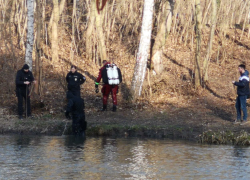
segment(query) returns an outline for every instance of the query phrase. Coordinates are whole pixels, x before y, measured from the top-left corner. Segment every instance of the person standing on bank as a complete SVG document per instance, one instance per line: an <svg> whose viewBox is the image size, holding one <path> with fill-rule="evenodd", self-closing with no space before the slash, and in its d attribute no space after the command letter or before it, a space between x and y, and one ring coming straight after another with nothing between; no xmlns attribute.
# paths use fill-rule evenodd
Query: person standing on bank
<svg viewBox="0 0 250 180"><path fill-rule="evenodd" d="M98 86L102 78L103 83L104 83L103 87L101 91L103 95L103 107L102 111L106 111L107 109L107 103L109 95L111 92L113 103L113 112L116 112L117 108L117 100L118 86L122 81L122 75L120 70L115 64L111 64L105 60L103 60L103 67L99 70L99 74L96 80L95 84L96 92L98 92Z"/></svg>
<svg viewBox="0 0 250 180"><path fill-rule="evenodd" d="M245 65L242 64L238 66L238 70L240 74L239 82L232 81L234 82L232 82L236 87L237 85L237 96L238 94L236 101L236 105L235 105L237 112L237 118L235 121L235 123L240 123L241 121L241 109L243 112L243 120L241 124L242 125L246 123L247 123L247 111L246 102L247 98L249 95L249 82L248 71L245 70Z"/></svg>
<svg viewBox="0 0 250 180"><path fill-rule="evenodd" d="M18 111L19 119L23 119L23 99L25 100L26 110L26 116L29 117L31 116L31 110L29 92L29 87L32 82L36 83L36 81L34 81L34 78L32 73L29 69L29 67L26 63L21 70L17 71L16 80L16 95L18 99Z"/></svg>
<svg viewBox="0 0 250 180"><path fill-rule="evenodd" d="M77 67L73 65L71 67L71 71L67 74L66 79L66 80L68 84L68 91L72 92L73 95L79 97L81 97L80 92L80 87L86 80L86 79L82 74L77 72Z"/></svg>

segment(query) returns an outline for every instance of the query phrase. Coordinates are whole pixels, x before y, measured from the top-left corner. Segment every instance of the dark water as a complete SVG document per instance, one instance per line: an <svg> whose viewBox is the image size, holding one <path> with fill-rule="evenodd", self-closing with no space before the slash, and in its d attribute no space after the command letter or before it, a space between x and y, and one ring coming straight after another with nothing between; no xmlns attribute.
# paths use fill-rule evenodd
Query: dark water
<svg viewBox="0 0 250 180"><path fill-rule="evenodd" d="M15 136L0 136L0 179L92 179L96 180L103 179L109 179L113 180L122 179L250 179L250 148L242 147L201 145L190 143L166 140L138 139L122 139L100 138L88 138L84 141L83 139L65 136L65 137Z"/></svg>

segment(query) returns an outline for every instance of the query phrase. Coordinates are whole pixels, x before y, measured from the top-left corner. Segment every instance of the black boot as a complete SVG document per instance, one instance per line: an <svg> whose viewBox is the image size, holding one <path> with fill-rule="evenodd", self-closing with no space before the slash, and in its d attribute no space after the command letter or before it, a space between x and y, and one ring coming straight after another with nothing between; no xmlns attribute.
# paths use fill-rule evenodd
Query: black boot
<svg viewBox="0 0 250 180"><path fill-rule="evenodd" d="M107 111L107 105L103 105L103 109L101 110L102 112Z"/></svg>
<svg viewBox="0 0 250 180"><path fill-rule="evenodd" d="M30 114L28 114L27 117L30 118L34 118L34 116Z"/></svg>
<svg viewBox="0 0 250 180"><path fill-rule="evenodd" d="M117 108L117 106L115 105L113 105L113 112L116 112Z"/></svg>
<svg viewBox="0 0 250 180"><path fill-rule="evenodd" d="M22 120L23 118L23 116L21 115L19 115L19 119Z"/></svg>

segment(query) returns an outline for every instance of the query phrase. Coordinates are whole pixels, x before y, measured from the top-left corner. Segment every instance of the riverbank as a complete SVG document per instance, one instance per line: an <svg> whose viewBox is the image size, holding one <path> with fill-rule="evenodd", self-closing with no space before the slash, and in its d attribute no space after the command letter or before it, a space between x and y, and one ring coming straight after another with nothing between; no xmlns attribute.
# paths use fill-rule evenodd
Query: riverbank
<svg viewBox="0 0 250 180"><path fill-rule="evenodd" d="M127 109L123 110L121 108L118 112L114 113L110 111L104 112L97 112L87 113L86 117L88 124L87 136L100 136L123 137L138 137L161 138L182 139L201 143L218 144L227 144L250 145L250 123L243 126L239 124L233 124L233 122L229 120L225 120L217 116L205 114L183 109L178 112L174 110L175 115L167 111L155 112L145 110L143 111ZM71 121L66 119L61 115L54 116L50 114L46 114L41 116L20 120L15 115L5 115L0 118L0 134L14 134L37 135L51 135L59 136L71 134ZM193 115L188 118L188 113Z"/></svg>

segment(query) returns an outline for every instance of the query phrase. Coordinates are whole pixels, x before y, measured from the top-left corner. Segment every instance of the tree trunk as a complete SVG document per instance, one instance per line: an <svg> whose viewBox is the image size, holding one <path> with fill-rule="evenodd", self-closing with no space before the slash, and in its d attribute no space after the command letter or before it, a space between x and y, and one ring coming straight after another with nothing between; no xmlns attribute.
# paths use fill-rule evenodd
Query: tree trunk
<svg viewBox="0 0 250 180"><path fill-rule="evenodd" d="M16 9L16 5L15 7L16 3L16 0L13 0L12 3L11 7L12 6L11 10L10 19L10 23L14 23L15 19Z"/></svg>
<svg viewBox="0 0 250 180"><path fill-rule="evenodd" d="M242 16L248 2L248 0L246 0L242 9L240 12L240 15L239 15L237 23L240 24L241 22Z"/></svg>
<svg viewBox="0 0 250 180"><path fill-rule="evenodd" d="M76 22L75 24L76 20L75 22L76 18L76 0L73 0L73 4L72 17L72 31L71 40L71 44L70 59L71 64L74 58L74 53L75 37L75 26Z"/></svg>
<svg viewBox="0 0 250 180"><path fill-rule="evenodd" d="M95 21L95 11L96 5L95 0L91 0L90 11L88 23L86 34L86 54L88 59L93 59L93 57L94 57L92 52L93 46L92 46L94 42L93 41L92 36L93 38L92 34L94 29Z"/></svg>
<svg viewBox="0 0 250 180"><path fill-rule="evenodd" d="M76 0L75 4L76 2L76 19L79 19L80 15L80 0Z"/></svg>
<svg viewBox="0 0 250 180"><path fill-rule="evenodd" d="M27 24L27 33L26 48L25 59L25 63L29 65L30 67L31 72L32 70L32 54L33 50L34 34L34 0L27 0L27 19L28 17Z"/></svg>
<svg viewBox="0 0 250 180"><path fill-rule="evenodd" d="M171 8L172 0L168 0L163 4L162 9L161 17L160 18L159 29L156 36L154 45L152 51L152 56L151 61L154 69L157 74L160 74L162 71L163 70L162 61L163 50L165 45L167 36L170 31L172 20L172 12Z"/></svg>
<svg viewBox="0 0 250 180"><path fill-rule="evenodd" d="M51 17L49 23L48 30L50 38L51 36L51 30L53 22L54 15L54 11L52 11ZM61 16L62 12L63 12L66 0L62 0L60 1L59 10L59 15L57 16L60 16ZM54 4L54 0L53 0L53 4ZM59 17L58 17L58 21L59 21ZM58 2L57 3L58 5Z"/></svg>
<svg viewBox="0 0 250 180"><path fill-rule="evenodd" d="M41 67L40 62L41 52L40 41L41 37L42 21L42 13L41 4L40 0L37 0L37 7L36 14L37 12L36 25L37 29L36 40L36 51L35 68L35 78L37 81L36 85L35 83L35 88L34 90L36 94L39 94L39 88L41 84L40 81L40 69Z"/></svg>
<svg viewBox="0 0 250 180"><path fill-rule="evenodd" d="M103 60L107 59L107 53L105 41L105 37L103 29L103 21L104 11L102 11L98 14L97 8L97 4L95 0L91 0L90 10L88 26L86 33L86 51L87 57L94 60L92 61L98 63L98 58L95 57L98 57L100 54L100 59ZM93 38L93 33L95 27L96 31L96 39ZM97 51L95 51L96 49L97 47ZM98 55L95 53L99 53Z"/></svg>
<svg viewBox="0 0 250 180"><path fill-rule="evenodd" d="M59 13L58 0L53 0L53 12L52 29L52 34L51 38L52 42L51 40L52 46L51 46L52 48L52 61L53 63L58 62L58 29Z"/></svg>
<svg viewBox="0 0 250 180"><path fill-rule="evenodd" d="M212 48L212 45L214 37L214 33L216 25L217 19L217 0L212 0L212 14L211 21L212 25L211 26L210 37L207 47L207 53L203 63L203 77L204 81L208 81L208 66L211 52Z"/></svg>
<svg viewBox="0 0 250 180"><path fill-rule="evenodd" d="M98 13L97 8L95 8L96 24L96 30L98 38L98 47L100 55L101 60L106 60L107 58L107 53L105 41L105 36L103 30L103 23L104 11L102 11Z"/></svg>
<svg viewBox="0 0 250 180"><path fill-rule="evenodd" d="M151 39L152 28L152 24L154 5L154 0L144 0L144 6L142 23L141 34L140 42L138 51L137 56L134 72L131 88L132 95L134 100L136 100L140 95L141 97L142 88L145 77L146 70L147 66L147 58L148 56Z"/></svg>
<svg viewBox="0 0 250 180"><path fill-rule="evenodd" d="M200 87L201 83L201 77L200 60L201 43L201 13L200 0L195 0L195 9L196 25L196 44L195 61L195 88L196 88Z"/></svg>

